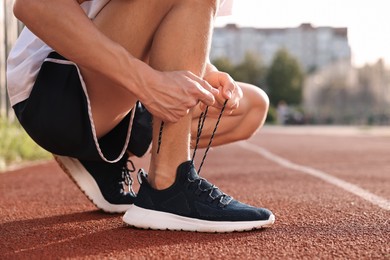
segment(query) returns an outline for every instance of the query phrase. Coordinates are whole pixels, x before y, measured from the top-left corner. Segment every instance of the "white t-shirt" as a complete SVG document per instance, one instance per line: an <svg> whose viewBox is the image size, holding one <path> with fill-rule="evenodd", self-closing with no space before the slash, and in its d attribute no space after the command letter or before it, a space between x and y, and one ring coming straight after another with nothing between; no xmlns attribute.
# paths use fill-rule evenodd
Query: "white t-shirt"
<svg viewBox="0 0 390 260"><path fill-rule="evenodd" d="M30 94L37 75L44 60L53 49L46 44L36 36L25 26L8 57L7 64L7 85L10 101L12 106L28 98ZM106 4L109 0L94 0L90 1L82 2L81 6L90 19L93 19ZM233 0L222 0L217 15L220 16L231 15Z"/></svg>

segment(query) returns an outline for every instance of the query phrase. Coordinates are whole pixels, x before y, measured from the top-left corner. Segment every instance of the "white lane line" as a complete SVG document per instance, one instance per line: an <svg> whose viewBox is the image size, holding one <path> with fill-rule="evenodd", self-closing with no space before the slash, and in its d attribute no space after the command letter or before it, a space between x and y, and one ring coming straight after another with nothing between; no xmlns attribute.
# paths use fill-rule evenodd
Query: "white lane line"
<svg viewBox="0 0 390 260"><path fill-rule="evenodd" d="M301 165L296 164L279 156L278 156L259 146L246 142L238 143L241 147L245 149L256 153L286 168L301 172L315 177L320 179L328 183L332 184L361 198L369 202L386 210L390 210L390 201L378 196L355 185L342 180L324 172L316 169Z"/></svg>

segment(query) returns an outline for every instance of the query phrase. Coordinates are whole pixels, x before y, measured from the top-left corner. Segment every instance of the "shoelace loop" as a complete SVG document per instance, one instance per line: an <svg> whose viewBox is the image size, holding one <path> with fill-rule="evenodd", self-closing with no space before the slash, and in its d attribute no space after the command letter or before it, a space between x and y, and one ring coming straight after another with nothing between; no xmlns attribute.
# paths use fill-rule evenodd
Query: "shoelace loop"
<svg viewBox="0 0 390 260"><path fill-rule="evenodd" d="M209 202L214 202L212 201L218 200L218 206L220 207L224 207L229 204L232 200L232 199L233 198L219 190L219 188L213 184L209 183L206 179L202 178L197 178L199 179L192 180L188 177L187 180L195 185L196 185L195 194L199 195L199 196L203 193L208 193L208 198Z"/></svg>
<svg viewBox="0 0 390 260"><path fill-rule="evenodd" d="M131 178L131 173L135 172L135 170L136 170L133 162L129 159L127 159L122 167L122 176L123 182L127 187L127 191L125 191L129 193L133 196L136 196L136 194L133 189L132 187L133 181L134 183L132 176ZM130 169L128 166L130 163Z"/></svg>

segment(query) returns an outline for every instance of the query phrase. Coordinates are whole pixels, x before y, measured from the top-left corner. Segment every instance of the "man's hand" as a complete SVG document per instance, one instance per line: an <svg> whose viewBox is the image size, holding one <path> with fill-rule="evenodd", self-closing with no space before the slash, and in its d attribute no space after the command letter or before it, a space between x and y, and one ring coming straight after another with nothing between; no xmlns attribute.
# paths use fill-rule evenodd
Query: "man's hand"
<svg viewBox="0 0 390 260"><path fill-rule="evenodd" d="M144 84L143 93L137 93L140 100L143 103L150 113L166 122L177 122L182 117L189 113L190 109L196 106L200 102L209 106L213 106L215 103L215 97L219 96L219 92L217 88L212 87L207 81L200 78L188 71L183 71L161 72L156 71L157 73L147 80L149 83Z"/></svg>
<svg viewBox="0 0 390 260"><path fill-rule="evenodd" d="M219 93L216 97L216 101L213 107L218 108L209 110L211 113L215 113L219 114L220 110L226 99L228 99L225 109L224 113L231 114L237 107L238 109L240 99L243 97L243 93L241 89L231 77L229 74L215 70L212 70L205 75L204 78L207 82L215 88L219 90ZM205 105L201 105L201 107Z"/></svg>

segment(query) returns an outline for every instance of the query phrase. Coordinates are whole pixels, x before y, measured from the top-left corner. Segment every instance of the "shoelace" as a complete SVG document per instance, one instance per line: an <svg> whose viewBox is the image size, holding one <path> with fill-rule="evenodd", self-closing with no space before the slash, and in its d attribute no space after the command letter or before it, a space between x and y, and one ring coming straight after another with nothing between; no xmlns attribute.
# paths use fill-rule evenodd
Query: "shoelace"
<svg viewBox="0 0 390 260"><path fill-rule="evenodd" d="M196 186L195 194L199 196L203 193L208 193L208 198L206 199L210 202L213 202L218 200L218 206L220 207L224 207L228 205L233 199L232 197L222 192L218 187L213 184L212 184L205 179L201 177L198 178L194 180L193 180L189 178L186 179L188 180L190 185L193 184Z"/></svg>
<svg viewBox="0 0 390 260"><path fill-rule="evenodd" d="M217 120L216 124L214 128L208 144L204 154L197 172L200 176L200 172L207 156L207 154L210 148L216 132L221 119L226 106L228 100L225 100ZM204 112L201 113L199 118L198 125L196 140L196 141L191 161L191 163L193 163L198 147L200 139L204 125L204 123L206 119L209 107L207 106ZM162 141L162 137L164 125L164 121L162 121L160 125L159 135L158 140L157 155L160 151L160 149Z"/></svg>
<svg viewBox="0 0 390 260"><path fill-rule="evenodd" d="M122 177L123 181L122 184L125 184L127 187L127 191L125 191L131 194L131 195L135 197L136 195L132 187L133 181L134 183L132 176L131 178L131 173L135 172L135 170L136 170L133 162L129 159L127 159L122 167ZM130 162L131 167L129 170L128 165Z"/></svg>
<svg viewBox="0 0 390 260"><path fill-rule="evenodd" d="M192 181L189 177L188 179L189 183L193 183L197 185L197 190L194 192L199 195L204 192L208 192L208 195L212 202L219 199L218 206L223 207L227 205L232 201L232 197L231 197L220 191L218 187L210 183L203 178L200 177ZM225 101L219 115L208 144L205 151L199 167L197 172L200 176L200 172L205 161L221 119L226 106L228 100ZM196 141L192 156L191 163L193 164L198 147L200 139L204 125L207 115L209 106L207 106L204 112L202 112L199 118L197 132ZM159 153L162 139L163 128L165 123L162 120L160 127L159 133L157 153Z"/></svg>

